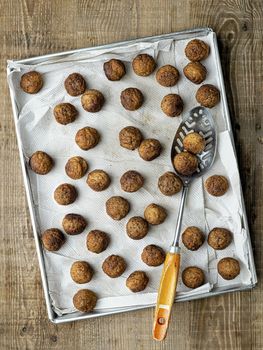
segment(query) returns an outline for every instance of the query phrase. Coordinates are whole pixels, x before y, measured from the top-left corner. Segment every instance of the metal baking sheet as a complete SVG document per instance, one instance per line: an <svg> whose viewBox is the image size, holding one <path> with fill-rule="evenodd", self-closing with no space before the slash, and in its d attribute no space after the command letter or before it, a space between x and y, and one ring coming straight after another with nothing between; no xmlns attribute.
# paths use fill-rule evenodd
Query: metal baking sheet
<svg viewBox="0 0 263 350"><path fill-rule="evenodd" d="M111 49L141 42L155 42L164 39L172 39L181 40L204 36L213 33L213 41L216 59L216 63L219 74L218 78L221 86L221 94L225 120L227 129L230 133L234 150L235 148L229 113L226 97L223 78L217 44L216 35L211 28L197 28L197 29L143 38L94 47L81 49L35 57L16 61L18 63L26 65L45 63L56 58L65 60L71 55L75 53L87 52L100 49ZM51 322L56 323L61 323L84 319L92 318L106 315L146 308L154 305L152 304L137 306L107 309L102 311L94 311L93 313L80 315L70 314L59 316L53 311L50 300L42 247L37 231L37 221L35 209L33 203L32 192L30 186L29 178L27 172L26 162L22 150L22 142L17 127L17 123L15 123L20 157L26 192L36 245L45 298L47 306L48 316ZM177 297L175 301L186 301L208 297L221 294L253 288L257 282L257 278L255 268L246 214L243 197L242 193L243 226L248 233L248 248L249 254L248 258L251 275L251 285L239 288L232 288L225 290L212 290L211 292L191 297L182 295ZM14 119L18 121L18 111L15 100L13 90L10 89L11 100L12 104ZM6 70L10 73L12 69L9 65Z"/></svg>

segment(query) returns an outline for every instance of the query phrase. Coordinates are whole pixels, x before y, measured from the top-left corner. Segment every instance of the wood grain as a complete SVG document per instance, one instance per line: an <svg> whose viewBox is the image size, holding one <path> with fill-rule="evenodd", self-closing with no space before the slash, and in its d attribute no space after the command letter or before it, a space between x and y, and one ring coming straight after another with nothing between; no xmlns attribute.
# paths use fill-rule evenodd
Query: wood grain
<svg viewBox="0 0 263 350"><path fill-rule="evenodd" d="M59 349L122 350L134 349L222 350L258 350L263 349L262 317L263 309L262 276L263 250L262 232L263 228L263 173L262 169L263 149L262 117L263 111L263 8L261 0L187 0L181 1L163 0L89 1L51 0L1 0L0 5L0 29L2 49L0 55L0 75L2 110L0 121L0 145L1 149L0 168L0 217L1 221L0 244L0 306L1 310L0 329L0 349L27 349L32 350ZM153 313L152 309L57 326L51 324L47 318L33 238L22 180L5 70L7 58L20 58L139 37L170 32L198 26L211 26L218 36L223 69L235 138L245 199L251 231L259 280L258 287L250 292L237 293L199 301L177 304L174 310L168 338L162 343L156 343L151 338Z"/></svg>

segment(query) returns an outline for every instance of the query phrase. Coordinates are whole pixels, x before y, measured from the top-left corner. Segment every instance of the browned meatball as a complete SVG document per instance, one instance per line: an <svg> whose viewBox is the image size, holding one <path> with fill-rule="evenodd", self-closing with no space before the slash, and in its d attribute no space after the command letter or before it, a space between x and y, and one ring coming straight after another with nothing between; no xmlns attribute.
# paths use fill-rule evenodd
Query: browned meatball
<svg viewBox="0 0 263 350"><path fill-rule="evenodd" d="M129 212L130 208L129 202L125 199L122 197L118 196L114 196L110 198L109 198L106 203L106 211L109 216L113 219L116 220L120 220L124 218Z"/></svg>
<svg viewBox="0 0 263 350"><path fill-rule="evenodd" d="M170 87L176 85L179 79L179 73L177 69L173 66L169 65L166 65L159 68L156 74L156 79L159 84L165 87Z"/></svg>
<svg viewBox="0 0 263 350"><path fill-rule="evenodd" d="M83 289L81 290L80 290L74 295L73 300L74 307L78 310L82 312L88 312L92 311L95 307L97 302L97 298L96 294L92 291L87 289Z"/></svg>
<svg viewBox="0 0 263 350"><path fill-rule="evenodd" d="M196 99L198 103L205 107L210 108L214 107L215 105L219 103L220 99L220 93L218 89L213 85L209 84L204 84L206 85L203 85L197 90L196 95Z"/></svg>
<svg viewBox="0 0 263 350"><path fill-rule="evenodd" d="M149 227L148 222L144 219L142 217L136 216L131 218L130 218L126 225L126 230L127 234L131 239L138 240L143 238L147 235Z"/></svg>
<svg viewBox="0 0 263 350"><path fill-rule="evenodd" d="M209 46L204 41L197 39L196 39L189 41L185 49L185 54L189 60L194 62L203 60L208 57L210 50Z"/></svg>
<svg viewBox="0 0 263 350"><path fill-rule="evenodd" d="M132 111L139 109L142 106L144 99L142 92L139 89L130 87L132 88L127 88L121 92L121 94L120 98L122 106L127 110Z"/></svg>
<svg viewBox="0 0 263 350"><path fill-rule="evenodd" d="M84 94L81 97L81 103L83 108L88 112L94 113L100 111L103 105L105 100L103 95L100 91L93 89L88 89L90 90L86 90Z"/></svg>
<svg viewBox="0 0 263 350"><path fill-rule="evenodd" d="M184 140L183 138L183 143L184 149L191 153L196 154L202 153L204 151L206 143L205 140L200 134L196 132L192 132L185 136Z"/></svg>
<svg viewBox="0 0 263 350"><path fill-rule="evenodd" d="M110 184L111 181L109 176L105 171L98 169L92 171L88 174L87 181L86 181L89 187L93 190L99 192L104 190L108 188Z"/></svg>
<svg viewBox="0 0 263 350"><path fill-rule="evenodd" d="M232 240L232 235L230 231L226 229L222 228L213 228L215 229L211 230L208 236L208 244L213 248L216 250L221 250L226 248L227 247L228 247Z"/></svg>
<svg viewBox="0 0 263 350"><path fill-rule="evenodd" d="M141 142L141 143L138 150L140 157L146 161L151 161L158 157L160 154L162 150L162 147L160 143L157 139L146 139Z"/></svg>
<svg viewBox="0 0 263 350"><path fill-rule="evenodd" d="M203 233L199 228L192 226L187 228L186 229L182 235L182 241L185 246L188 250L195 251L199 249L202 245L204 243L205 237Z"/></svg>
<svg viewBox="0 0 263 350"><path fill-rule="evenodd" d="M183 72L187 79L196 84L199 84L203 82L206 78L207 71L205 67L199 62L190 62L184 67Z"/></svg>
<svg viewBox="0 0 263 350"><path fill-rule="evenodd" d="M182 182L180 178L175 174L172 172L167 172L160 176L158 182L158 187L163 194L167 196L170 196L175 194L179 192L182 188Z"/></svg>
<svg viewBox="0 0 263 350"><path fill-rule="evenodd" d="M156 245L149 245L144 248L142 253L141 256L142 261L149 266L158 266L162 264L164 262L165 258L165 253L162 248Z"/></svg>
<svg viewBox="0 0 263 350"><path fill-rule="evenodd" d="M65 215L64 219L63 217L62 225L65 232L70 235L77 235L83 232L87 225L87 222L84 217L78 214L74 214L70 213L70 214Z"/></svg>
<svg viewBox="0 0 263 350"><path fill-rule="evenodd" d="M68 176L73 179L79 179L83 177L86 173L88 169L88 165L86 161L86 160L79 156L73 156L75 157L71 157L67 162L65 166L65 171Z"/></svg>
<svg viewBox="0 0 263 350"><path fill-rule="evenodd" d="M139 292L145 289L148 283L149 279L145 272L143 271L135 271L129 275L126 281L126 285L133 293Z"/></svg>
<svg viewBox="0 0 263 350"><path fill-rule="evenodd" d="M126 71L125 66L123 62L117 59L112 59L106 62L105 62L103 66L105 74L108 80L113 81L119 81L126 73Z"/></svg>
<svg viewBox="0 0 263 350"><path fill-rule="evenodd" d="M194 155L186 151L179 153L174 157L173 162L174 166L178 173L185 176L189 176L191 175L197 170L198 166L198 158Z"/></svg>
<svg viewBox="0 0 263 350"><path fill-rule="evenodd" d="M167 216L166 210L161 206L153 203L149 205L148 205L145 210L144 213L144 217L147 221L148 223L152 225L156 225L160 224L164 222Z"/></svg>
<svg viewBox="0 0 263 350"><path fill-rule="evenodd" d="M155 69L156 65L155 61L153 57L147 54L139 54L133 59L132 64L133 69L136 75L137 74L139 76L149 76Z"/></svg>
<svg viewBox="0 0 263 350"><path fill-rule="evenodd" d="M30 71L22 75L20 82L20 86L24 92L31 94L35 94L35 93L39 92L43 85L43 81L42 76L39 72L34 71Z"/></svg>
<svg viewBox="0 0 263 350"><path fill-rule="evenodd" d="M98 254L104 251L105 251L108 246L109 242L109 238L107 234L105 232L98 230L93 230L88 233L86 242L87 248L90 251L94 253Z"/></svg>
<svg viewBox="0 0 263 350"><path fill-rule="evenodd" d="M121 256L115 255L111 255L105 259L102 265L102 268L105 274L107 274L109 277L114 278L121 276L126 269L127 266L125 261Z"/></svg>
<svg viewBox="0 0 263 350"><path fill-rule="evenodd" d="M66 183L59 185L55 190L54 194L54 198L57 203L61 205L67 205L71 204L76 200L77 196L77 192L76 188L73 185Z"/></svg>
<svg viewBox="0 0 263 350"><path fill-rule="evenodd" d="M167 116L172 117L178 116L182 113L184 105L182 100L180 96L176 94L169 94L165 96L164 97L161 102L161 108L162 110Z"/></svg>
<svg viewBox="0 0 263 350"><path fill-rule="evenodd" d="M123 191L128 192L135 192L140 189L143 185L144 183L144 179L142 175L136 171L132 170L126 172L121 176L120 181L121 187Z"/></svg>
<svg viewBox="0 0 263 350"><path fill-rule="evenodd" d="M49 251L58 251L65 242L65 236L59 229L53 228L45 230L41 237L42 243L45 249L46 249Z"/></svg>
<svg viewBox="0 0 263 350"><path fill-rule="evenodd" d="M88 283L92 278L93 274L93 270L92 268L87 262L83 261L77 261L73 263L70 270L70 274L73 281L79 284L81 284Z"/></svg>
<svg viewBox="0 0 263 350"><path fill-rule="evenodd" d="M72 104L68 103L61 103L57 105L56 105L53 111L53 113L57 122L63 125L66 125L75 121L76 117L78 114L78 113L76 109Z"/></svg>
<svg viewBox="0 0 263 350"><path fill-rule="evenodd" d="M191 267L187 267L182 273L182 280L185 285L189 288L193 288L191 289L197 288L204 284L205 280L205 276L203 271L199 268L194 266L189 266Z"/></svg>
<svg viewBox="0 0 263 350"><path fill-rule="evenodd" d="M77 73L71 73L66 79L64 83L65 88L68 94L72 96L77 96L81 95L85 92L86 88L86 84L85 80L81 74Z"/></svg>
<svg viewBox="0 0 263 350"><path fill-rule="evenodd" d="M133 150L139 147L143 138L141 132L138 128L131 126L129 126L122 129L119 134L119 138L120 146L130 150Z"/></svg>
<svg viewBox="0 0 263 350"><path fill-rule="evenodd" d="M229 187L229 184L227 178L223 176L219 175L212 175L214 176L210 176L205 182L205 188L210 195L218 197L224 195L227 191Z"/></svg>
<svg viewBox="0 0 263 350"><path fill-rule="evenodd" d="M36 151L30 158L29 163L30 167L35 173L40 175L44 175L51 171L51 170L53 166L53 161L51 157L46 153L41 151Z"/></svg>
<svg viewBox="0 0 263 350"><path fill-rule="evenodd" d="M99 143L100 139L100 135L98 131L94 128L90 127L85 127L77 131L75 138L75 141L79 147L83 150L88 150L93 148Z"/></svg>
<svg viewBox="0 0 263 350"><path fill-rule="evenodd" d="M217 266L218 272L221 276L223 278L226 280L231 280L237 277L240 273L240 266L239 261L235 259L230 257L225 257L227 258L224 258L219 261Z"/></svg>

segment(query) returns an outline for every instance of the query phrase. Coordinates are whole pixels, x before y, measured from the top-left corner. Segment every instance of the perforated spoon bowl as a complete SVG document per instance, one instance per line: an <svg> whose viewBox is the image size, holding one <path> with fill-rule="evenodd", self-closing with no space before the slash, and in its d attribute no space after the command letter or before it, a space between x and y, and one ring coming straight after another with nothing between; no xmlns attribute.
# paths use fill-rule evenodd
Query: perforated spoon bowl
<svg viewBox="0 0 263 350"><path fill-rule="evenodd" d="M180 252L179 241L183 214L185 202L190 184L194 179L203 175L212 165L215 159L217 144L216 130L212 115L205 107L196 107L183 117L182 121L175 135L171 150L171 160L174 168L173 160L176 154L180 153L184 150L183 145L183 140L186 135L192 132L197 132L205 139L206 143L205 149L201 154L197 155L199 159L199 165L197 171L190 176L181 176L174 167L175 172L181 179L183 183L183 187L179 209L177 218L177 222L173 241L165 260L159 287L158 295L153 328L153 338L160 341L164 339L167 333L168 326L172 307L174 301L180 265Z"/></svg>

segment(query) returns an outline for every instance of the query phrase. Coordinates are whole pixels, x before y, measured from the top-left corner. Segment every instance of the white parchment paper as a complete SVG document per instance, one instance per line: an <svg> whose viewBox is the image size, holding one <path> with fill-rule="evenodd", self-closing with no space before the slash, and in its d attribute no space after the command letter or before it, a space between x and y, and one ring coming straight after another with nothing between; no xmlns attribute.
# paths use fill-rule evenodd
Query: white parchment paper
<svg viewBox="0 0 263 350"><path fill-rule="evenodd" d="M9 83L15 92L15 98L19 111L18 125L22 140L24 156L28 159L35 150L42 150L50 154L55 161L55 165L51 172L44 176L39 176L29 171L34 201L38 213L39 235L46 229L53 227L61 228L62 219L66 213L77 213L83 215L89 223L85 232L77 236L67 236L66 244L56 253L44 252L50 296L55 312L59 315L75 312L72 300L74 293L81 288L90 288L98 294L99 299L96 309L150 304L155 302L162 267L148 267L141 260L140 256L144 247L149 244L156 244L167 250L172 240L180 198L180 194L170 197L165 197L159 192L157 184L159 176L168 170L172 171L170 159L170 147L181 118L170 118L165 116L160 109L160 103L164 95L174 92L180 94L185 104L184 113L196 106L195 94L198 87L183 77L182 69L188 62L184 55L184 48L187 41L162 40L157 43L142 43L121 48L94 51L87 53L74 54L65 61L58 60L34 66L24 66L10 61L10 66L16 69L9 75ZM198 226L207 234L214 227L224 227L232 230L234 239L230 246L219 253L210 248L206 242L197 252L190 252L182 245L182 261L181 270L188 266L193 265L201 267L206 272L206 284L195 290L190 290L179 280L178 295L200 295L218 287L228 289L232 284L240 286L250 284L251 275L248 268L246 239L247 233L242 226L241 221L242 214L241 207L240 184L237 165L230 137L226 127L223 109L221 103L212 110L218 132L218 152L214 166L205 176L194 181L191 186L184 213L182 230L189 226ZM155 80L155 74L145 78L136 76L131 69L130 60L140 52L149 53L156 58L158 66L171 63L179 69L181 76L178 84L171 88L161 87ZM119 146L118 132L127 125L134 125L141 129L145 138L151 137L159 139L163 146L162 154L152 162L145 162L138 155L137 151L129 151ZM81 108L80 97L70 97L64 89L64 80L71 72L78 72L84 76L87 81L88 88L94 88L103 92L106 102L101 111L95 114L88 113ZM69 157L79 155L86 159L89 165L89 171L96 169L103 169L108 172L112 180L111 186L105 192L95 193L86 185L86 177L75 181L67 177L64 168ZM143 216L144 208L152 202L160 204L166 208L168 213L167 219L162 225L151 227L148 235L140 241L131 240L125 233L125 225L129 218L135 215ZM105 214L105 200L114 195L120 195L129 200L131 207L129 215L121 221L114 221ZM80 150L74 142L76 131L85 126L96 127L102 135L101 141L94 149L87 151ZM86 236L90 229L98 229L106 231L110 235L111 243L107 250L97 256L86 249ZM35 68L44 75L44 87L37 95L24 94L19 87L20 76L24 73ZM234 280L229 283L218 276L216 268L218 260L225 256L234 256L241 261L241 274ZM230 189L225 196L218 198L209 196L203 189L203 181L212 174L221 174L227 177L230 183ZM128 87L138 87L145 95L145 102L139 110L132 112L127 111L121 106L119 97L122 90ZM77 260L87 260L95 270L94 278L88 284L78 285L71 280L69 271L72 263ZM111 279L102 272L101 266L104 259L111 254L118 254L124 257L128 266L124 274L119 278ZM121 191L119 180L124 172L131 169L139 171L145 177L145 186L137 192L131 194ZM56 123L52 112L55 105L62 102L69 102L75 105L79 112L79 116L75 122L66 126ZM102 67L104 62L111 58L120 58L126 63L127 74L120 82L111 82L106 79ZM59 206L53 199L54 189L60 184L66 182L74 184L79 194L76 202L68 206ZM139 294L133 294L125 287L125 280L131 272L140 269L146 271L150 279L147 289ZM220 88L212 43L212 33L203 39L211 46L211 55L203 62L208 72L206 83L214 84Z"/></svg>

